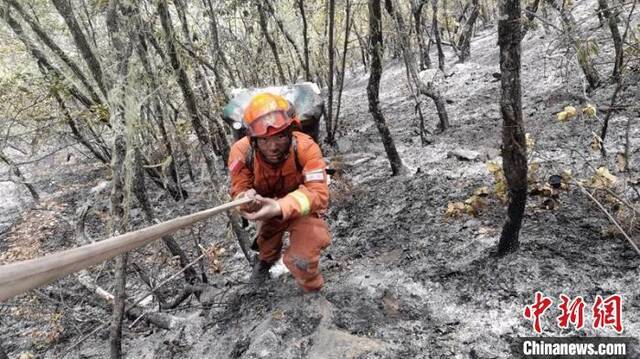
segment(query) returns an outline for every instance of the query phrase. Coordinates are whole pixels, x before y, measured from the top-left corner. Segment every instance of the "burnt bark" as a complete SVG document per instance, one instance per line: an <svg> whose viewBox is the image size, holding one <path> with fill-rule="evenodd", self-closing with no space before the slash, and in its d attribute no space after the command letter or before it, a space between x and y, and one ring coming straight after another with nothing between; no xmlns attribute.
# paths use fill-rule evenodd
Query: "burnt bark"
<svg viewBox="0 0 640 359"><path fill-rule="evenodd" d="M424 120L420 107L420 102L414 90L414 85L418 92L432 99L436 106L440 122L438 126L441 131L446 130L449 126L448 117L445 106L444 100L438 90L434 87L432 83L426 84L419 79L415 64L412 56L409 50L410 46L406 28L403 17L399 11L394 11L392 6L387 7L390 11L390 15L394 20L396 27L397 41L403 53L403 58L407 72L410 89L415 100L421 125L421 137L424 145L425 141L423 136L424 128L423 124ZM393 0L387 0L391 2Z"/></svg>
<svg viewBox="0 0 640 359"><path fill-rule="evenodd" d="M264 3L266 5L266 9L271 17L273 18L282 34L284 35L286 40L290 43L296 55L296 57L304 71L305 69L305 62L302 57L299 47L293 38L293 36L288 32L284 26L283 21L278 17L276 12L271 1L265 0Z"/></svg>
<svg viewBox="0 0 640 359"><path fill-rule="evenodd" d="M306 79L306 81L312 81L312 78L310 70L309 55L308 25L305 10L304 4L304 0L297 0L298 7L301 15L303 26L304 60L304 68Z"/></svg>
<svg viewBox="0 0 640 359"><path fill-rule="evenodd" d="M260 0L255 1L256 6L257 6L259 18L259 23L262 33L270 48L278 71L279 80L282 85L286 84L286 80L280 59L278 50L275 42L269 31L268 26L268 21L264 5Z"/></svg>
<svg viewBox="0 0 640 359"><path fill-rule="evenodd" d="M215 170L210 139L202 122L198 108L196 97L187 74L178 55L174 42L174 37L173 26L166 2L166 0L162 0L158 2L158 10L160 17L163 30L165 34L165 43L173 71L182 93L189 116L197 137L202 146L202 150L209 173L210 173L214 179Z"/></svg>
<svg viewBox="0 0 640 359"><path fill-rule="evenodd" d="M147 222L151 225L156 223L156 218L147 196L144 178L144 174L142 170L142 158L139 149L135 148L135 160L134 191ZM178 257L181 267L185 268L190 262L189 258L179 245L171 235L162 236L162 241L174 257ZM198 275L193 267L189 267L184 270L185 280L192 285L198 281Z"/></svg>
<svg viewBox="0 0 640 359"><path fill-rule="evenodd" d="M88 66L103 96L107 99L107 93L101 65L90 46L73 12L71 5L68 0L51 0L60 15L62 16L74 39L76 46L82 55Z"/></svg>
<svg viewBox="0 0 640 359"><path fill-rule="evenodd" d="M165 151L171 158L171 162L169 164L169 170L170 176L174 183L179 187L179 175L175 164L176 160L176 156L174 152L172 143L167 131L165 123L165 111L161 103L160 95L154 94L151 101L154 108L154 118L159 129ZM148 49L146 45L146 38L145 33L140 33L139 37L139 41L136 47L136 51L139 58L147 75L147 78L152 89L160 89L159 81L156 76L156 72L152 69L150 60L148 54Z"/></svg>
<svg viewBox="0 0 640 359"><path fill-rule="evenodd" d="M383 43L381 17L381 7L380 0L368 0L369 23L370 55L371 60L370 75L367 87L369 109L381 137L382 142L389 160L393 176L404 174L405 170L404 166L395 146L394 141L388 128L379 105L379 89L382 72L382 65Z"/></svg>
<svg viewBox="0 0 640 359"><path fill-rule="evenodd" d="M209 125L209 136L212 149L216 155L224 159L228 158L230 147L223 130L222 126L218 121L217 117L214 117L210 110L210 105L213 101L209 85L205 78L201 66L194 66L194 71L195 81L199 84L198 89L201 101L199 107L204 118L208 120ZM195 48L188 28L187 19L184 10L185 6L181 0L174 0L176 9L179 16L182 27L183 35L190 48ZM226 164L227 161L222 162ZM216 67L210 67L213 69Z"/></svg>
<svg viewBox="0 0 640 359"><path fill-rule="evenodd" d="M335 4L335 0L329 0L328 5L329 5L328 16L328 58L329 64L327 74L327 84L328 98L327 102L328 106L325 117L325 122L327 135L325 142L331 145L335 145L335 140L333 137L334 132L333 127L334 127L333 120L333 98L334 92L333 88L334 82L334 62L335 58L334 43Z"/></svg>
<svg viewBox="0 0 640 359"><path fill-rule="evenodd" d="M226 56L221 46L218 31L218 24L212 4L211 0L202 0L206 2L206 7L209 18L210 35L212 40L212 46L210 48L212 55L215 54L214 58L219 58L222 63L233 86L238 86L236 78L230 66ZM216 72L217 81L219 76ZM214 63L218 63L215 60ZM219 80L221 81L221 77Z"/></svg>
<svg viewBox="0 0 640 359"><path fill-rule="evenodd" d="M36 203L40 202L40 197L35 189L32 184L27 181L20 170L17 164L8 157L0 150L0 161L4 162L9 167L12 174L17 177L18 180L16 182L23 185L29 192Z"/></svg>
<svg viewBox="0 0 640 359"><path fill-rule="evenodd" d="M423 70L431 68L431 60L429 54L429 49L425 41L422 26L422 10L424 6L427 2L427 0L416 0L412 2L412 12L414 23L415 30L417 41L419 47L420 69Z"/></svg>
<svg viewBox="0 0 640 359"><path fill-rule="evenodd" d="M97 148L91 144L89 140L83 136L74 120L73 119L69 110L61 96L57 92L53 91L53 95L60 108L64 115L65 121L71 130L73 135L76 139L81 144L86 148L101 162L106 164L110 162L110 155L109 151L100 144L97 144Z"/></svg>
<svg viewBox="0 0 640 359"><path fill-rule="evenodd" d="M618 27L618 16L617 12L612 12L606 0L598 0L600 10L603 16L607 19L612 38L614 43L615 55L614 67L613 71L612 76L614 82L618 82L620 78L623 64L623 43Z"/></svg>
<svg viewBox="0 0 640 359"><path fill-rule="evenodd" d="M354 34L355 34L358 41L361 54L361 58L363 66L366 70L369 66L369 62L370 62L367 43L368 43L360 34L358 30L358 25L354 26Z"/></svg>
<svg viewBox="0 0 640 359"><path fill-rule="evenodd" d="M127 138L125 131L125 93L127 77L129 70L129 60L132 54L134 37L128 36L125 29L120 29L118 9L118 0L109 0L105 16L111 44L117 55L115 91L111 91L109 101L111 112L111 121L114 131L114 140L111 165L112 173L112 186L110 198L111 207L111 235L115 236L126 232L127 227L126 208L129 204L125 200L126 184ZM122 358L122 325L126 296L125 290L126 282L126 271L128 254L124 254L116 258L113 311L110 326L110 358L117 359ZM128 16L123 16L122 20L125 26L130 26Z"/></svg>
<svg viewBox="0 0 640 359"><path fill-rule="evenodd" d="M472 5L471 10L469 17L465 22L462 29L458 42L457 47L459 51L458 55L460 62L465 62L469 58L470 54L470 44L473 30L474 26L479 14L479 4L478 0L470 0Z"/></svg>
<svg viewBox="0 0 640 359"><path fill-rule="evenodd" d="M45 55L33 42L24 31L22 27L11 15L9 9L5 9L4 7L0 7L0 17L7 23L14 33L21 41L36 61L43 74L48 75L53 82L62 82L66 78L60 69L59 69L52 64ZM65 81L65 85L69 92L81 103L87 108L91 108L94 104L94 102L86 96L70 82Z"/></svg>
<svg viewBox="0 0 640 359"><path fill-rule="evenodd" d="M571 44L575 48L579 65L582 70L589 85L589 90L593 90L600 86L600 76L593 63L588 46L589 43L578 34L578 27L575 19L565 4L561 5L556 2L556 0L546 0L551 6L559 12L563 23L565 37L567 42Z"/></svg>
<svg viewBox="0 0 640 359"><path fill-rule="evenodd" d="M432 10L432 32L434 36L437 49L438 57L438 65L441 71L444 71L445 59L444 53L442 48L442 44L438 22L437 18L438 8L438 0L431 0Z"/></svg>
<svg viewBox="0 0 640 359"><path fill-rule="evenodd" d="M4 0L14 8L29 25L33 31L44 44L54 53L58 56L79 80L88 92L93 102L100 105L102 101L84 73L80 68L55 42L42 28L39 23L28 14L16 0Z"/></svg>
<svg viewBox="0 0 640 359"><path fill-rule="evenodd" d="M341 64L341 69L339 75L340 76L339 81L338 99L337 100L336 113L332 130L331 138L334 143L335 141L335 137L339 122L339 118L341 106L341 102L344 86L344 82L346 70L346 57L347 57L350 29L352 25L351 14L351 0L346 0L345 9L345 31Z"/></svg>
<svg viewBox="0 0 640 359"><path fill-rule="evenodd" d="M521 98L521 81L520 77L521 59L521 35L520 0L503 0L499 1L500 9L500 15L498 25L498 41L500 48L501 92L500 108L503 120L502 143L503 168L507 183L509 194L509 199L506 222L503 227L498 247L498 254L502 255L516 250L519 246L519 236L524 214L527 195L527 164L526 147Z"/></svg>

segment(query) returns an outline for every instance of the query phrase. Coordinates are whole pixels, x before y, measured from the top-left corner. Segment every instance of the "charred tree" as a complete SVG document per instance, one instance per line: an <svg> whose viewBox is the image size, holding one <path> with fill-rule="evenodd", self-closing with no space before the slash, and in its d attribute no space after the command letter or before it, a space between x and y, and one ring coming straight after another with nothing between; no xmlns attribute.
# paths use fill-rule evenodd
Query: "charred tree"
<svg viewBox="0 0 640 359"><path fill-rule="evenodd" d="M349 39L350 29L352 25L351 14L351 0L346 0L345 9L345 31L341 64L341 69L339 75L339 84L337 104L336 109L336 113L333 126L331 138L335 142L336 131L338 127L341 104L342 95L344 87L344 82L346 70L346 65Z"/></svg>
<svg viewBox="0 0 640 359"><path fill-rule="evenodd" d="M278 72L279 80L282 85L286 84L286 80L280 59L278 50L275 42L269 31L268 26L268 21L266 13L265 6L262 1L258 0L255 3L257 7L259 18L259 23L263 36L267 42L271 50Z"/></svg>
<svg viewBox="0 0 640 359"><path fill-rule="evenodd" d="M327 136L325 142L331 145L335 145L335 140L333 137L334 132L333 127L334 127L333 118L333 100L334 70L334 62L335 58L334 43L335 4L335 0L328 0L329 7L328 14L328 60L329 62L327 74L328 107L326 113L325 120Z"/></svg>
<svg viewBox="0 0 640 359"><path fill-rule="evenodd" d="M40 25L35 19L30 16L16 0L4 0L14 8L29 25L33 31L38 37L53 53L57 55L60 60L67 66L78 79L89 93L90 96L93 102L100 105L102 101L85 74L80 68L55 42Z"/></svg>
<svg viewBox="0 0 640 359"><path fill-rule="evenodd" d="M479 12L479 4L478 0L470 0L472 4L471 11L469 17L465 22L462 28L459 39L457 45L458 51L458 55L460 62L465 62L469 58L470 54L470 46L472 34L476 19L478 18Z"/></svg>
<svg viewBox="0 0 640 359"><path fill-rule="evenodd" d="M520 77L521 61L521 35L520 0L501 0L499 4L500 8L500 15L498 25L498 40L500 48L501 92L500 108L503 120L502 144L503 169L507 181L509 197L507 216L498 245L498 254L502 255L516 250L519 246L519 234L522 224L527 196L527 164L526 147L521 98L521 81Z"/></svg>
<svg viewBox="0 0 640 359"><path fill-rule="evenodd" d="M358 26L356 24L354 27L354 34L355 34L358 41L361 54L362 63L364 68L367 69L369 65L368 65L370 61L369 56L367 43L368 43L360 34L358 30Z"/></svg>
<svg viewBox="0 0 640 359"><path fill-rule="evenodd" d="M410 51L409 39L408 35L402 14L398 11L394 11L394 6L391 5L394 0L386 0L390 5L386 7L396 26L397 41L402 51L404 61L410 88L416 104L421 126L421 139L424 145L425 141L424 134L424 121L422 112L420 107L420 103L416 91L432 99L436 106L440 122L438 126L441 131L445 130L449 127L448 116L445 107L445 103L439 91L434 87L432 83L426 84L419 79L414 60Z"/></svg>
<svg viewBox="0 0 640 359"><path fill-rule="evenodd" d="M76 46L82 55L88 66L96 82L104 97L107 98L107 93L101 65L90 46L73 12L70 2L67 0L52 0L53 5L55 6L59 14L62 16L74 39Z"/></svg>
<svg viewBox="0 0 640 359"><path fill-rule="evenodd" d="M66 80L65 76L60 69L53 65L46 56L34 43L24 31L20 23L13 18L8 8L0 7L0 16L9 26L17 37L25 46L37 63L41 72L49 77L49 80L53 82L60 82L64 81L69 93L87 108L91 108L94 104L92 100L86 96L72 83Z"/></svg>
<svg viewBox="0 0 640 359"><path fill-rule="evenodd" d="M438 0L431 0L432 10L432 32L434 36L437 49L438 57L438 62L440 70L444 72L445 58L444 53L442 47L442 43L441 39L439 26L437 18L438 14Z"/></svg>
<svg viewBox="0 0 640 359"><path fill-rule="evenodd" d="M202 0L207 3L205 5L210 19L209 23L210 27L210 34L212 41L211 51L215 54L214 58L219 58L223 65L229 77L233 86L238 86L236 78L230 66L226 56L221 46L218 31L218 24L214 9L213 8L211 0ZM214 61L214 64L217 64L217 61ZM215 75L218 77L218 74Z"/></svg>
<svg viewBox="0 0 640 359"><path fill-rule="evenodd" d="M367 92L369 104L369 110L380 134L382 142L389 160L393 176L404 174L405 170L404 166L395 146L394 141L388 128L379 105L379 89L382 72L382 65L383 45L381 17L381 7L380 0L368 0L369 23L370 55L371 60L370 75L367 87Z"/></svg>
<svg viewBox="0 0 640 359"><path fill-rule="evenodd" d="M431 68L431 60L429 54L429 50L424 37L422 26L422 10L424 6L427 2L427 0L414 0L412 3L412 12L414 23L415 30L418 46L419 46L420 70L423 70Z"/></svg>
<svg viewBox="0 0 640 359"><path fill-rule="evenodd" d="M16 183L22 184L29 192L36 203L40 202L40 197L35 189L32 184L27 181L20 170L17 164L15 163L0 150L0 161L4 162L10 169L11 172L17 179Z"/></svg>
<svg viewBox="0 0 640 359"><path fill-rule="evenodd" d="M560 13L564 29L564 35L567 42L575 48L579 65L582 70L589 85L589 89L592 90L600 86L600 77L598 72L593 63L593 59L591 57L590 42L585 40L577 33L578 29L576 21L566 3L561 5L556 2L556 0L546 0L550 5Z"/></svg>
<svg viewBox="0 0 640 359"><path fill-rule="evenodd" d="M143 168L142 156L139 149L135 148L135 169L133 189L144 214L147 222L151 225L156 223L156 218L152 207L147 196L146 191ZM167 235L162 237L163 242L171 254L179 259L180 265L184 270L185 280L190 284L195 284L198 280L198 275L193 267L186 268L190 261L187 255L171 235Z"/></svg>
<svg viewBox="0 0 640 359"><path fill-rule="evenodd" d="M615 55L614 67L612 77L614 82L618 82L620 78L623 62L623 43L618 27L617 12L612 12L606 0L598 0L600 11L605 18L607 19L612 38L614 43Z"/></svg>
<svg viewBox="0 0 640 359"><path fill-rule="evenodd" d="M263 1L269 14L274 20L280 31L284 36L285 38L291 45L298 61L300 65L304 72L305 70L305 62L302 57L299 47L293 38L293 37L287 30L284 25L283 21L278 17L275 9L270 1Z"/></svg>
<svg viewBox="0 0 640 359"><path fill-rule="evenodd" d="M110 92L109 102L111 119L114 133L111 168L112 172L112 186L110 198L111 234L113 236L125 233L127 228L127 209L126 192L130 190L126 188L126 165L128 148L125 118L125 94L130 57L132 53L134 41L125 30L121 28L119 19L124 22L125 27L130 25L128 16L124 16L120 19L118 0L110 0L107 6L105 17L111 45L116 53L118 60L116 66L116 80L114 86L114 90ZM116 257L113 311L110 326L110 358L115 359L122 358L122 323L124 316L124 310L126 298L125 288L126 284L126 273L128 254Z"/></svg>
<svg viewBox="0 0 640 359"><path fill-rule="evenodd" d="M312 81L312 78L310 70L309 55L309 48L308 29L308 25L305 10L304 4L304 0L297 0L298 7L301 15L303 28L304 56L304 68L306 79L306 81Z"/></svg>

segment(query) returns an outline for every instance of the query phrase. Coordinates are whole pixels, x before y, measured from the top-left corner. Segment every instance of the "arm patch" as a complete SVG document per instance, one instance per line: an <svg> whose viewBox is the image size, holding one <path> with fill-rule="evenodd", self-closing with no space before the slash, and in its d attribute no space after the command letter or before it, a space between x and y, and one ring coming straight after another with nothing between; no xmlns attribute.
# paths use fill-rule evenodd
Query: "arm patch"
<svg viewBox="0 0 640 359"><path fill-rule="evenodd" d="M316 170L305 173L305 182L324 182L325 180L325 173L324 169L318 169L320 170Z"/></svg>
<svg viewBox="0 0 640 359"><path fill-rule="evenodd" d="M229 167L230 172L234 175L237 175L244 166L244 163L241 161L237 159L233 161L232 161Z"/></svg>

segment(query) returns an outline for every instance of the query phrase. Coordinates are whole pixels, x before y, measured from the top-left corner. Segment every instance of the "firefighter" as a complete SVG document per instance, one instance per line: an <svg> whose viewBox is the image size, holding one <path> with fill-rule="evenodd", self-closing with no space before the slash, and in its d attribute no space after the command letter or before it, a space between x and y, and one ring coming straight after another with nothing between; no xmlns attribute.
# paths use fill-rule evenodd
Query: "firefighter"
<svg viewBox="0 0 640 359"><path fill-rule="evenodd" d="M283 255L283 261L304 292L317 292L322 288L324 281L319 269L320 254L331 242L331 237L326 223L321 216L328 204L329 194L327 182L326 166L319 147L311 137L300 131L300 122L288 101L281 96L269 93L258 93L251 100L244 112L243 120L248 134L233 145L230 152L228 164L231 175L231 194L234 199L244 197L253 198L251 202L240 209L243 217L257 222L258 231L256 243L259 254L251 275L251 283L262 284L269 276L269 269L281 256L284 231L289 232L289 245Z"/></svg>

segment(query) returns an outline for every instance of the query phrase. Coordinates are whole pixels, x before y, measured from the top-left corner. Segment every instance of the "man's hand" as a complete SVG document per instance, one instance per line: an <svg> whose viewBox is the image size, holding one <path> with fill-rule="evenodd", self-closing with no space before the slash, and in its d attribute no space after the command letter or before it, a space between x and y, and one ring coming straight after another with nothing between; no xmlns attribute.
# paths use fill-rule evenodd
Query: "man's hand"
<svg viewBox="0 0 640 359"><path fill-rule="evenodd" d="M259 195L255 195L255 202L259 205L259 209L256 211L248 213L247 212L243 213L244 217L250 220L267 220L271 218L281 216L282 212L281 208L279 204L276 200L270 198L266 198Z"/></svg>
<svg viewBox="0 0 640 359"><path fill-rule="evenodd" d="M239 209L244 216L244 213L251 213L256 211L260 209L262 207L257 202L255 198L256 196L256 192L254 189L250 189L246 191L237 196L236 199L244 198L248 198L252 199L252 202L247 203L241 206L240 207Z"/></svg>

